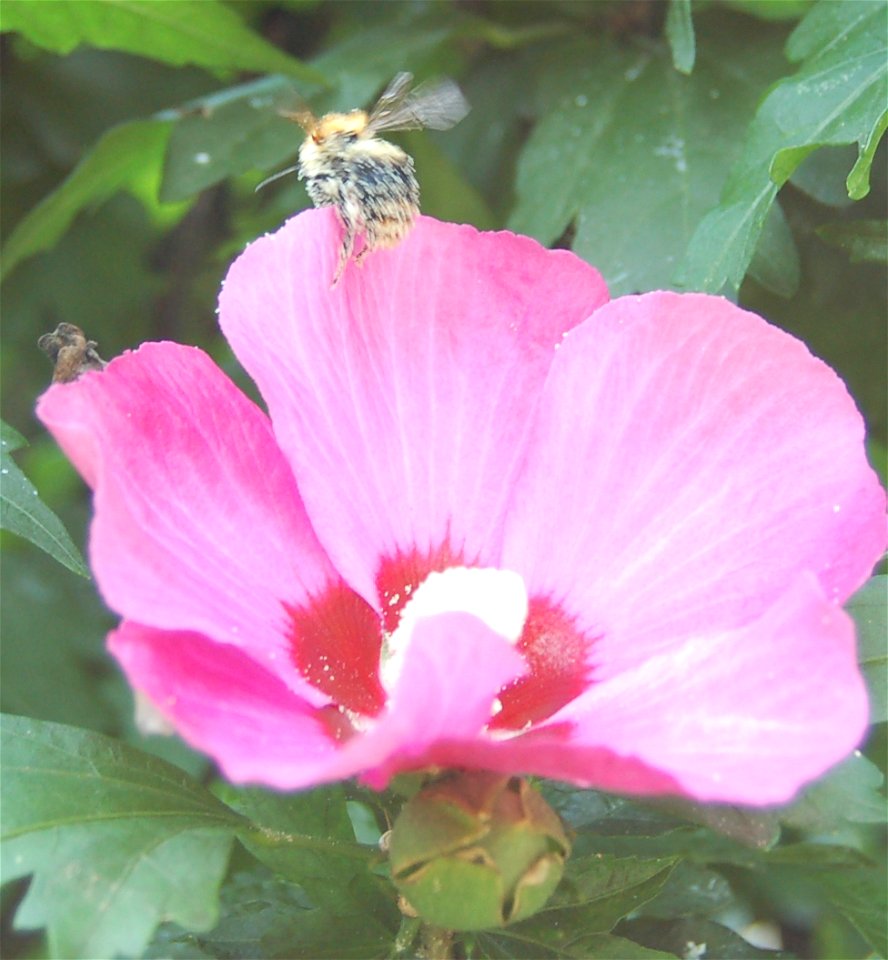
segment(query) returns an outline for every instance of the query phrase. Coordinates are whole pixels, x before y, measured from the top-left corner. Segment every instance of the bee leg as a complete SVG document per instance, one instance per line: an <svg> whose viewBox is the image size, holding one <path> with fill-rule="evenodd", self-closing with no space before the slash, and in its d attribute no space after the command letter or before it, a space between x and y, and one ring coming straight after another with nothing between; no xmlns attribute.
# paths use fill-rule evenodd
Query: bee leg
<svg viewBox="0 0 888 960"><path fill-rule="evenodd" d="M368 254L372 252L376 245L375 238L373 233L369 226L365 229L364 238L364 245L354 259L356 265L360 266Z"/></svg>
<svg viewBox="0 0 888 960"><path fill-rule="evenodd" d="M352 255L358 228L360 208L346 197L337 207L344 231L338 264L331 286L336 288L341 278L347 264Z"/></svg>
<svg viewBox="0 0 888 960"><path fill-rule="evenodd" d="M366 219L364 226L364 244L362 248L355 258L355 264L360 265L367 256L375 250L390 245L386 241L386 228L385 223L376 218Z"/></svg>
<svg viewBox="0 0 888 960"><path fill-rule="evenodd" d="M331 287L336 287L340 280L353 251L355 236L356 232L353 224L345 224L345 233L340 250L337 268L334 275Z"/></svg>

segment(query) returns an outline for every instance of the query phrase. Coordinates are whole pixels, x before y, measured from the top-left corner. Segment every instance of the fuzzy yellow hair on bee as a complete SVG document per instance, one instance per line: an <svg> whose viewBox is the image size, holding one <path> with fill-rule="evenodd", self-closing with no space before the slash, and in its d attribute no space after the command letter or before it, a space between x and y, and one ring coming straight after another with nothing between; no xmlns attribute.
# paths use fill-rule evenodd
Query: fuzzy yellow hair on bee
<svg viewBox="0 0 888 960"><path fill-rule="evenodd" d="M426 128L441 130L454 126L470 109L457 84L447 79L410 89L414 78L408 73L398 73L369 112L359 109L316 117L307 109L281 113L301 126L307 135L299 150L297 164L267 179L259 187L291 172L297 172L315 206L335 206L345 231L332 286L337 285L353 253L356 238L363 234L364 246L354 261L359 264L366 255L379 248L393 247L408 234L419 211L419 186L415 175L413 159L401 148L377 136L380 132Z"/></svg>

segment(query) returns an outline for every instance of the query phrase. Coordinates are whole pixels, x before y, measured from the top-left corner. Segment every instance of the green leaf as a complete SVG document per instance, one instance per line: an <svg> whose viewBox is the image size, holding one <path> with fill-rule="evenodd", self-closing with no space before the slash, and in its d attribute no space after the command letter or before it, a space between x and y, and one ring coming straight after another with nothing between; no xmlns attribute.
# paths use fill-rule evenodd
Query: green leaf
<svg viewBox="0 0 888 960"><path fill-rule="evenodd" d="M564 948L545 947L531 940L521 942L507 937L484 934L479 935L476 942L477 948L471 955L487 958L526 958L530 960L540 960L544 958L581 958L585 960L675 960L675 954L648 948L625 938L608 934L585 934L580 933Z"/></svg>
<svg viewBox="0 0 888 960"><path fill-rule="evenodd" d="M787 55L792 62L808 61L798 76L805 75L818 97L827 92L829 101L842 110L840 123L860 124L860 132L855 139L841 138L827 142L858 143L861 153L847 180L848 194L853 199L862 199L869 191L869 172L876 149L888 125L888 109L884 106L888 92L888 64L884 61L888 45L888 6L883 2L856 0L840 5L821 0L791 35L787 44ZM849 64L860 71L860 86L852 85L850 91L853 101L849 105L823 84L836 81L831 72L834 68L847 69ZM781 160L778 154L774 165L778 171ZM797 164L790 158L786 161L794 169ZM871 29L875 36L866 35ZM828 117L830 123L836 117Z"/></svg>
<svg viewBox="0 0 888 960"><path fill-rule="evenodd" d="M97 958L139 953L159 921L170 919L192 929L209 929L216 921L218 888L226 868L231 839L240 819L194 781L175 768L103 736L69 727L9 715L2 717L3 881L34 873L32 883L15 919L19 928L47 927L51 956Z"/></svg>
<svg viewBox="0 0 888 960"><path fill-rule="evenodd" d="M281 960L366 960L390 956L396 929L391 926L390 918L378 915L369 905L363 911L350 913L328 909L310 909L297 915L281 912L274 918L277 922L266 932L262 942L269 956Z"/></svg>
<svg viewBox="0 0 888 960"><path fill-rule="evenodd" d="M863 0L832 3L827 0L814 6L790 38L786 51L792 59L806 58L798 72L777 84L761 104L749 129L743 156L730 173L719 203L697 227L684 260L674 280L683 288L735 294L751 261L767 215L779 189L811 151L823 146L858 143L858 160L847 179L848 194L856 200L868 193L869 172L875 150L888 122L886 79L888 75L888 6Z"/></svg>
<svg viewBox="0 0 888 960"><path fill-rule="evenodd" d="M249 29L231 7L216 0L179 0L175 3L159 3L154 0L79 0L75 3L47 3L42 0L18 0L3 6L2 31L21 31L32 43L56 53L66 54L83 44L140 55L176 66L192 64L209 69L226 71L243 70L286 73L308 80L323 82L321 74L280 50Z"/></svg>
<svg viewBox="0 0 888 960"><path fill-rule="evenodd" d="M816 231L817 235L829 245L847 251L851 263L866 262L888 263L888 220L859 220L847 222L840 221L820 226Z"/></svg>
<svg viewBox="0 0 888 960"><path fill-rule="evenodd" d="M518 151L526 136L526 107L534 87L529 53L513 57L481 60L460 83L471 107L469 114L454 128L440 138L441 147L498 214L498 226L502 223L505 214L511 207L515 164Z"/></svg>
<svg viewBox="0 0 888 960"><path fill-rule="evenodd" d="M173 127L164 164L160 197L165 203L186 199L230 176L236 176L248 171L266 169L278 163L282 157L293 159L304 135L298 126L278 115L277 106L293 106L292 101L297 95L294 86L284 78L275 75L234 87L221 94L201 99Z"/></svg>
<svg viewBox="0 0 888 960"><path fill-rule="evenodd" d="M761 236L749 268L749 275L757 282L770 291L784 298L789 298L795 295L799 287L801 272L799 254L794 239L779 202L775 202L771 207L766 218Z"/></svg>
<svg viewBox="0 0 888 960"><path fill-rule="evenodd" d="M780 813L780 820L789 825L821 834L831 832L838 834L843 831L848 823L880 823L885 821L886 801L880 790L885 780L879 768L856 750L852 755L819 781L806 789L800 798Z"/></svg>
<svg viewBox="0 0 888 960"><path fill-rule="evenodd" d="M888 634L888 576L880 575L872 578L847 602L846 609L855 620L858 638L858 659L868 687L870 702L870 718L873 723L888 721L888 650L885 645Z"/></svg>
<svg viewBox="0 0 888 960"><path fill-rule="evenodd" d="M768 853L762 858L762 862L780 868L801 866L812 875L823 871L867 869L873 867L873 861L862 851L844 845L813 842L801 842L783 845Z"/></svg>
<svg viewBox="0 0 888 960"><path fill-rule="evenodd" d="M113 621L99 599L91 582L72 575L46 554L31 550L26 557L21 552L5 548L0 554L0 581L2 585L2 667L0 674L3 708L6 712L22 714L42 719L108 731L117 728L119 716L109 696L114 684L124 684L121 675L113 669L103 649L104 638Z"/></svg>
<svg viewBox="0 0 888 960"><path fill-rule="evenodd" d="M76 215L87 206L101 203L122 188L156 190L163 156L170 129L169 123L157 121L137 121L114 127L104 134L63 183L17 224L8 239L3 252L2 275L7 276L18 263L27 257L53 246L67 229Z"/></svg>
<svg viewBox="0 0 888 960"><path fill-rule="evenodd" d="M674 960L676 954L646 947L631 940L608 934L593 934L580 937L571 944L572 955L590 960Z"/></svg>
<svg viewBox="0 0 888 960"><path fill-rule="evenodd" d="M665 27L666 36L670 46L674 68L681 73L688 75L693 71L696 55L695 35L690 0L670 0Z"/></svg>
<svg viewBox="0 0 888 960"><path fill-rule="evenodd" d="M764 20L772 20L776 21L793 19L798 19L806 13L814 0L723 0L728 6Z"/></svg>
<svg viewBox="0 0 888 960"><path fill-rule="evenodd" d="M264 955L255 949L250 953L244 951L218 952L211 946L206 950L202 949L195 935L169 924L160 928L152 941L141 955L141 960L216 960L221 957L243 957L258 958Z"/></svg>
<svg viewBox="0 0 888 960"><path fill-rule="evenodd" d="M873 436L866 437L866 446L867 458L879 477L883 486L888 485L888 447Z"/></svg>
<svg viewBox="0 0 888 960"><path fill-rule="evenodd" d="M674 919L687 916L714 916L737 904L737 900L727 880L718 872L687 861L678 863L658 895L640 910L644 916L666 919Z"/></svg>
<svg viewBox="0 0 888 960"><path fill-rule="evenodd" d="M237 789L221 785L223 799L247 819L238 837L255 857L278 873L303 887L316 906L343 911L350 906L372 904L375 914L382 919L389 919L397 929L393 890L369 872L369 867L382 860L378 850L356 844L343 790L337 786L287 794L281 794L259 789Z"/></svg>
<svg viewBox="0 0 888 960"><path fill-rule="evenodd" d="M556 951L559 956L586 957L586 939L591 934L609 932L617 922L656 896L667 880L676 862L673 858L648 859L618 858L602 855L568 860L564 879L547 907L529 919L508 927L490 938L505 943L513 942Z"/></svg>
<svg viewBox="0 0 888 960"><path fill-rule="evenodd" d="M855 146L849 145L823 147L809 154L793 172L790 178L791 184L822 204L842 209L847 208L855 203L848 195L846 183L848 171L856 161L858 151Z"/></svg>
<svg viewBox="0 0 888 960"><path fill-rule="evenodd" d="M699 824L720 835L731 839L751 848L768 849L778 841L779 829L776 817L770 811L724 804L698 803L688 799L676 798L649 801L651 805L663 811L695 824Z"/></svg>
<svg viewBox="0 0 888 960"><path fill-rule="evenodd" d="M637 832L646 835L655 835L666 829L673 829L677 823L673 818L667 820L658 814L623 798L608 793L575 787L568 784L545 780L541 783L541 792L546 800L572 829L577 830L602 823L636 821L641 825Z"/></svg>
<svg viewBox="0 0 888 960"><path fill-rule="evenodd" d="M772 880L778 883L789 881L800 883L816 890L827 904L837 910L859 931L880 957L888 957L888 910L888 875L883 866L877 866L859 851L845 847L814 843L800 843L773 851L767 856Z"/></svg>
<svg viewBox="0 0 888 960"><path fill-rule="evenodd" d="M771 848L779 837L779 820L774 812L719 804L704 804L678 798L646 799L643 804L591 790L584 790L546 781L543 785L543 795L576 834L573 847L574 856L596 853L609 853L619 856L693 856L697 861L753 864L759 862L756 851ZM702 825L705 829L691 829L687 823Z"/></svg>
<svg viewBox="0 0 888 960"><path fill-rule="evenodd" d="M437 146L437 138L426 132L414 132L403 136L408 153L415 159L417 176L421 185L422 206L423 212L440 219L460 223L469 223L481 229L492 229L496 224L492 213L481 194L468 183L458 169Z"/></svg>
<svg viewBox="0 0 888 960"><path fill-rule="evenodd" d="M205 934L186 933L172 924L159 929L145 955L145 959L189 957L262 958L357 960L389 956L394 935L392 929L370 911L347 913L342 910L338 912L313 907L299 887L284 881L257 865L255 869L238 871L221 889L221 921Z"/></svg>
<svg viewBox="0 0 888 960"><path fill-rule="evenodd" d="M298 126L278 115L278 108L292 109L306 98L318 115L330 110L347 110L366 106L393 76L393 63L422 76L427 61L469 21L441 6L421 7L403 4L375 6L374 15L380 22L367 22L366 13L333 45L312 61L319 76L336 77L336 86L319 92L316 86L296 85L282 77L266 77L193 102L192 109L175 124L169 145L160 197L166 201L184 199L227 177L255 170L275 172L275 168L292 164L304 135Z"/></svg>
<svg viewBox="0 0 888 960"><path fill-rule="evenodd" d="M638 859L594 855L569 860L562 884L545 912L564 909L563 907L595 903L604 905L602 926L590 929L609 930L616 921L652 898L653 894L642 897L638 888L644 888L645 894L651 893L647 886L651 880L656 880L657 891L663 886L677 861L673 858Z"/></svg>
<svg viewBox="0 0 888 960"><path fill-rule="evenodd" d="M352 17L351 29L314 59L311 64L326 77L335 78L337 87L327 102L315 105L321 109L347 110L368 105L398 70L406 70L421 78L441 68L436 59L444 46L459 35L472 39L478 37L479 29L474 20L464 15L457 7L447 4L394 4L375 4L375 19L369 19L365 4L344 6Z"/></svg>
<svg viewBox="0 0 888 960"><path fill-rule="evenodd" d="M775 813L767 813L767 842L762 828L746 822L753 817L753 812L711 804L710 820L737 832L743 837L740 842L728 835L708 828L684 825L678 820L661 816L647 820L628 816L603 819L577 829L573 847L574 856L608 854L619 857L687 857L698 863L728 863L751 867L761 863L764 842L769 843L779 832ZM701 810L697 818L704 823L707 819ZM671 808L664 803L661 807L664 811Z"/></svg>
<svg viewBox="0 0 888 960"><path fill-rule="evenodd" d="M861 140L861 149L857 160L848 176L846 183L849 197L854 200L862 199L868 195L870 187L870 172L876 151L888 127L888 109L881 116L879 120L872 128L869 136Z"/></svg>
<svg viewBox="0 0 888 960"><path fill-rule="evenodd" d="M726 170L740 153L736 131L749 123L763 89L778 76L782 61L778 40L754 22L721 15L700 26L696 64L691 77L675 72L665 47L634 48L599 37L593 40L582 38L553 45L541 60L540 119L519 157L516 178L516 201L508 226L531 235L547 246L575 230L571 249L601 270L613 295L667 287L698 222L718 200ZM750 45L755 44L756 58L749 58Z"/></svg>
<svg viewBox="0 0 888 960"><path fill-rule="evenodd" d="M69 569L83 577L89 577L89 572L80 554L60 520L38 497L37 491L11 458L10 453L27 443L20 434L4 422L0 422L0 474L2 478L0 485L0 527L25 538L49 554Z"/></svg>
<svg viewBox="0 0 888 960"><path fill-rule="evenodd" d="M885 912L888 901L888 890L885 869L874 868L867 869L818 871L813 879L830 904L842 914L858 931L880 957L888 957L888 917Z"/></svg>
<svg viewBox="0 0 888 960"><path fill-rule="evenodd" d="M656 920L644 918L623 923L619 929L621 934L645 945L669 951L671 956L714 958L721 960L761 960L787 958L793 955L780 951L774 951L755 947L732 930L713 921L698 918L669 921Z"/></svg>

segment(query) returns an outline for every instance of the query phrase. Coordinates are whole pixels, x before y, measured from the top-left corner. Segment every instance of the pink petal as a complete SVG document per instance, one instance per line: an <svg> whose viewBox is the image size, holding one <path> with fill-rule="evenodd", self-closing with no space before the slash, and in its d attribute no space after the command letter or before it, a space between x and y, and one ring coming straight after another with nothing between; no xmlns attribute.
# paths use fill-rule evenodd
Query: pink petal
<svg viewBox="0 0 888 960"><path fill-rule="evenodd" d="M500 740L469 740L445 739L432 746L426 756L427 762L440 768L457 767L488 770L508 774L524 774L544 776L598 789L627 794L645 795L682 794L682 787L674 778L633 756L622 756L610 748L574 742L570 724L559 724L533 729L512 739Z"/></svg>
<svg viewBox="0 0 888 960"><path fill-rule="evenodd" d="M172 721L187 742L215 757L227 777L236 782L259 782L282 789L293 789L361 774L380 788L397 771L424 766L430 746L445 736L475 737L489 718L498 688L522 670L522 660L507 642L474 617L460 613L428 618L418 623L389 710L364 733L355 733L339 743L334 736L343 729L336 718L298 698L274 675L232 647L216 644L197 634L157 631L127 622L109 636L109 646L132 682Z"/></svg>
<svg viewBox="0 0 888 960"><path fill-rule="evenodd" d="M196 633L155 630L126 621L109 636L109 649L117 657L133 686L145 694L158 710L170 719L187 743L215 758L228 778L236 782L257 782L284 789L307 783L304 775L324 766L336 756L337 744L330 734L322 713L292 693L278 677L233 646L215 643Z"/></svg>
<svg viewBox="0 0 888 960"><path fill-rule="evenodd" d="M612 301L566 338L552 366L527 463L509 512L503 565L523 574L530 596L558 601L592 643L591 658L599 680L644 662L686 636L716 632L754 621L789 589L801 569L814 571L831 599L842 602L868 575L885 545L884 494L863 455L863 422L840 379L798 341L724 300L709 296L656 293Z"/></svg>
<svg viewBox="0 0 888 960"><path fill-rule="evenodd" d="M463 766L552 777L595 788L640 795L683 794L699 800L761 805L786 802L804 785L847 755L859 742L867 726L866 694L854 658L854 626L844 611L827 601L811 575L800 579L788 595L758 621L736 632L690 638L670 652L614 679L598 684L545 725L508 740L439 741L428 753L427 760L440 766Z"/></svg>
<svg viewBox="0 0 888 960"><path fill-rule="evenodd" d="M588 693L554 716L551 723L576 723L571 739L575 745L604 746L622 756L632 757L675 778L684 792L698 799L755 804L781 803L790 799L801 785L820 775L859 744L868 724L866 690L856 664L854 627L849 615L826 599L812 574L801 577L783 599L756 621L736 631L690 636L667 652L622 675L595 685Z"/></svg>
<svg viewBox="0 0 888 960"><path fill-rule="evenodd" d="M308 524L291 471L277 447L267 418L199 350L168 344L148 344L113 361L104 372L51 388L40 400L38 414L95 491L95 514L90 537L90 560L106 602L122 616L159 629L197 632L249 650L259 661L276 661L275 670L304 695L310 695L291 661L292 623L288 609L297 608L337 578Z"/></svg>
<svg viewBox="0 0 888 960"><path fill-rule="evenodd" d="M351 264L337 288L330 287L341 231L333 210L314 210L296 216L277 233L254 242L232 266L220 298L220 322L237 355L257 383L267 403L278 438L295 471L306 506L318 535L345 579L370 602L379 605L377 583L381 561L419 563L422 575L436 567L439 551L474 563L496 558L503 517L553 351L561 336L607 299L600 274L567 251L547 251L529 239L507 234L482 234L471 228L421 218L409 237L395 249L373 252L359 268Z"/></svg>
<svg viewBox="0 0 888 960"><path fill-rule="evenodd" d="M523 660L509 643L473 615L462 613L449 613L422 619L418 622L406 653L404 666L386 712L367 734L345 743L339 776L362 772L363 778L374 787L382 788L394 773L429 766L429 752L438 741L459 738L472 739L477 737L490 719L498 690L524 670Z"/></svg>

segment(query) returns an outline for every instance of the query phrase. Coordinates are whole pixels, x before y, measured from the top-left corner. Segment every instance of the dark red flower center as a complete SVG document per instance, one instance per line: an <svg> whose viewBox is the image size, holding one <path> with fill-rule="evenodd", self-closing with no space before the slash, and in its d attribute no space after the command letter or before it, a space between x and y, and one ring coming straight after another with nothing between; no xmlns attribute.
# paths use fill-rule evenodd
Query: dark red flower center
<svg viewBox="0 0 888 960"><path fill-rule="evenodd" d="M383 610L383 623L385 631L390 634L397 628L403 608L410 599L413 592L431 573L445 570L451 567L474 566L459 552L455 552L446 543L439 548L423 553L415 550L405 554L399 553L394 558L383 560L376 578L376 584Z"/></svg>
<svg viewBox="0 0 888 960"><path fill-rule="evenodd" d="M306 607L289 609L292 620L292 646L296 665L309 682L343 708L363 715L374 716L384 708L386 693L379 679L379 663L382 639L379 617L370 605L343 582L330 585Z"/></svg>
<svg viewBox="0 0 888 960"><path fill-rule="evenodd" d="M502 708L491 721L490 729L519 730L530 724L540 723L579 695L590 683L588 664L590 641L576 626L573 620L556 604L543 597L532 597L529 602L528 616L517 646L528 665L528 672L504 688L499 697Z"/></svg>
<svg viewBox="0 0 888 960"><path fill-rule="evenodd" d="M382 561L376 580L382 616L340 580L301 608L288 608L292 625L292 646L295 663L304 676L342 710L366 716L376 716L385 706L387 693L380 680L379 670L383 636L396 631L402 610L414 592L431 573L452 567L473 566L463 556L446 545L427 552L414 551ZM589 648L592 640L577 628L575 622L557 604L543 597L532 597L527 619L517 647L527 661L528 673L500 691L501 710L491 719L490 728L498 730L518 730L546 719L589 686Z"/></svg>

